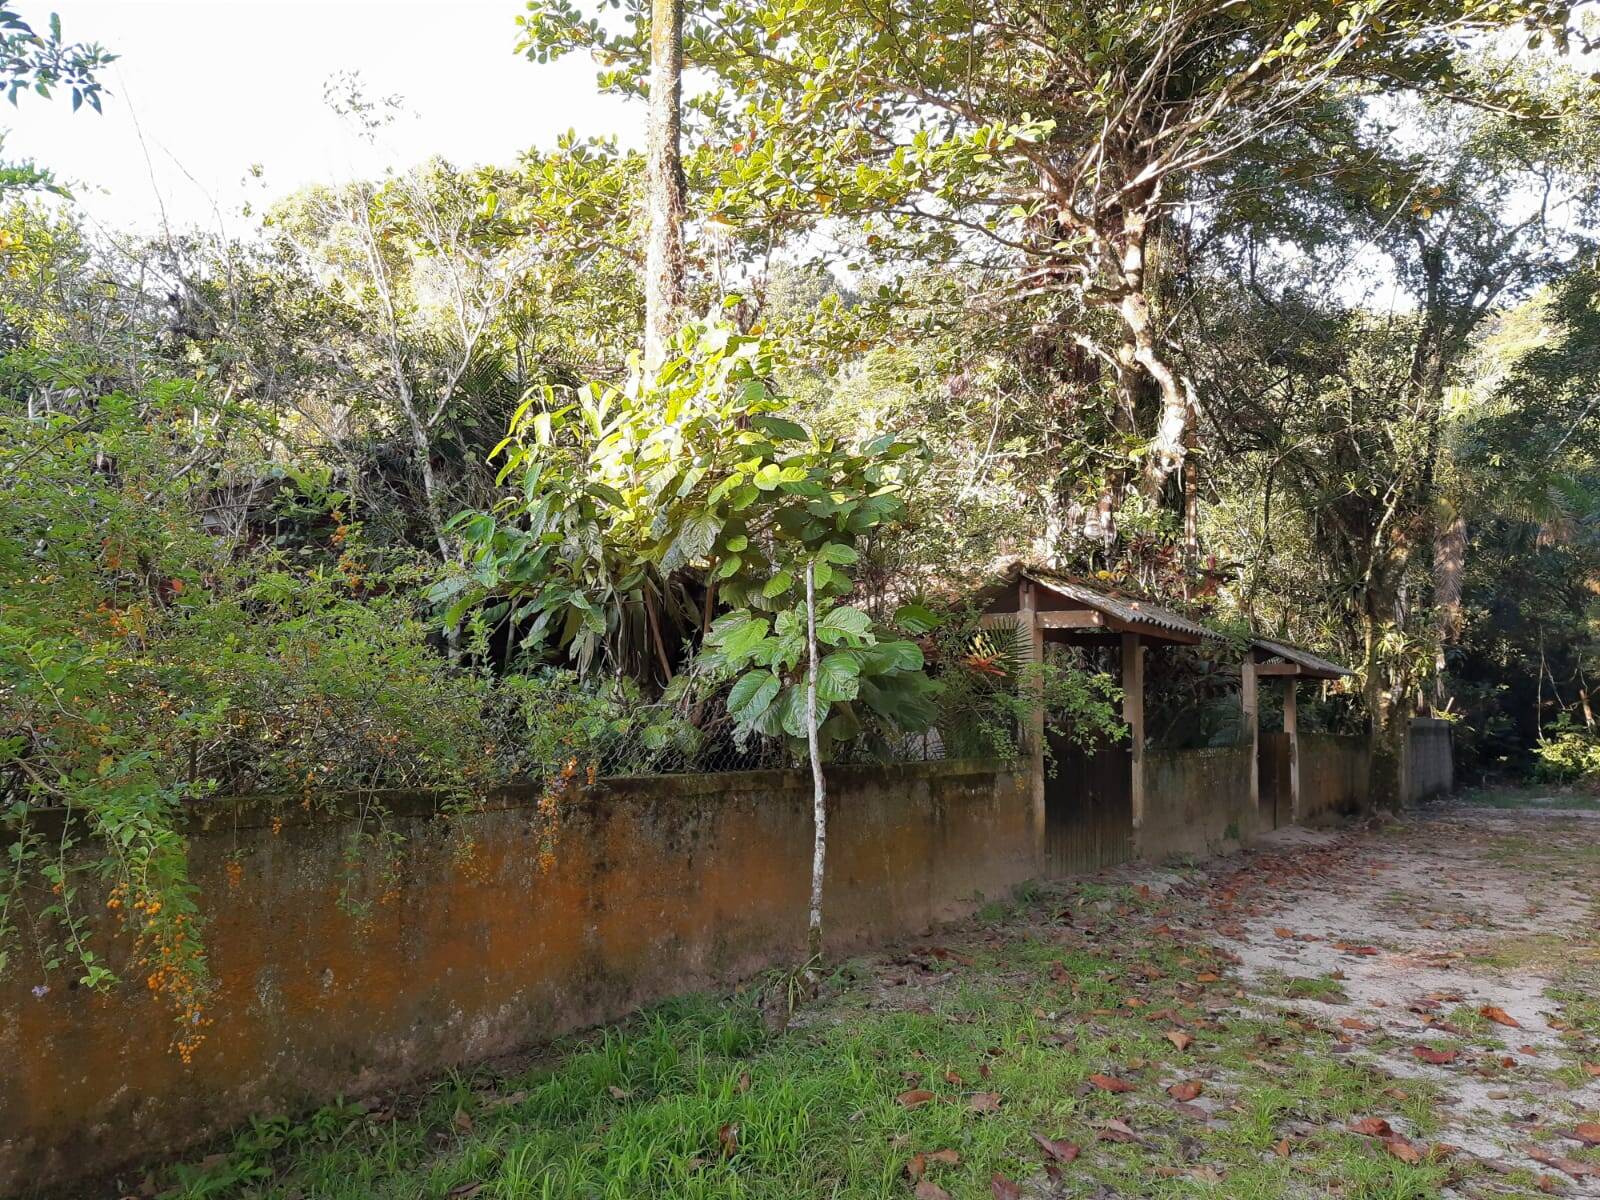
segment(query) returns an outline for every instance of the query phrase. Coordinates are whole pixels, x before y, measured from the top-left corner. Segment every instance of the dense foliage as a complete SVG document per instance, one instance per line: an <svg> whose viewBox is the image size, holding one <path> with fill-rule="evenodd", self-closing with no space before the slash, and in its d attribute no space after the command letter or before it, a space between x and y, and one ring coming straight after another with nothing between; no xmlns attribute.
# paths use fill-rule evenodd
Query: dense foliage
<svg viewBox="0 0 1600 1200"><path fill-rule="evenodd" d="M819 738L826 756L1008 752L1035 684L1063 735L1117 736L1116 690L1090 657L1037 667L964 607L992 571L1020 557L1188 607L1231 635L1252 625L1354 664L1358 675L1307 706L1320 722L1372 735L1380 769L1412 712L1451 716L1466 768L1573 781L1598 771L1591 681L1600 667L1600 279L1595 260L1596 84L1559 57L1587 37L1565 5L1537 0L1074 4L788 1L686 7L687 308L693 313L659 363L643 364L643 161L604 136L571 136L509 164L464 168L444 160L285 196L239 241L190 230L151 239L96 229L71 206L10 197L0 225L0 837L0 961L23 934L95 987L129 971L86 936L89 905L110 905L134 934L131 966L178 1012L183 1053L204 1030L204 902L187 883L186 811L218 794L265 793L294 804L353 789L375 799L350 858L383 852L382 792L424 786L465 805L508 780L548 780L552 847L565 784L594 772L802 762L808 722L807 576L817 609ZM604 87L639 93L648 64L649 6L534 2L521 23L529 58L595 53ZM0 9L1 83L100 107L106 53ZM1237 737L1230 661L1199 651L1157 664L1151 727L1190 744ZM346 76L329 86L331 104L369 139L394 116ZM0 177L0 193L49 183L33 166Z"/></svg>

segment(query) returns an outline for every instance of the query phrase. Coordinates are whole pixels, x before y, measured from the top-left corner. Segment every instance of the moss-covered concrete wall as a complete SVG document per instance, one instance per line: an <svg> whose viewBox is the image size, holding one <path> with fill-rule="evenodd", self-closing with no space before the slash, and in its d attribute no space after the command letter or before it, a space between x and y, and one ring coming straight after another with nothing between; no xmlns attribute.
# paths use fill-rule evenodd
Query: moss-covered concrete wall
<svg viewBox="0 0 1600 1200"><path fill-rule="evenodd" d="M1402 803L1410 804L1448 794L1453 788L1453 769L1451 731L1448 721L1429 718L1416 718L1410 723L1404 758Z"/></svg>
<svg viewBox="0 0 1600 1200"><path fill-rule="evenodd" d="M393 827L402 839L390 855L363 849L351 876L344 857L356 824L353 801L304 809L260 802L209 804L192 832L192 871L202 892L215 989L206 1039L187 1064L169 1050L173 1019L135 979L104 995L81 990L24 959L0 987L0 1194L77 1178L192 1142L255 1113L292 1110L389 1086L617 1017L671 994L718 986L803 955L812 835L809 775L799 772L601 781L566 805L552 861L541 866L543 832L532 793L506 792L477 811L443 820L430 797L390 797ZM830 953L920 931L1007 891L1036 872L1028 788L1007 767L993 762L832 770L826 916ZM338 902L347 882L371 909L354 918Z"/></svg>
<svg viewBox="0 0 1600 1200"><path fill-rule="evenodd" d="M1147 750L1144 756L1144 821L1136 833L1138 857L1154 861L1175 855L1200 857L1227 852L1256 835L1260 823L1250 799L1253 746L1246 743L1235 746L1180 750Z"/></svg>
<svg viewBox="0 0 1600 1200"><path fill-rule="evenodd" d="M1367 738L1360 736L1302 732L1297 735L1301 794L1299 823L1306 825L1327 824L1341 817L1360 813L1367 807L1370 766Z"/></svg>

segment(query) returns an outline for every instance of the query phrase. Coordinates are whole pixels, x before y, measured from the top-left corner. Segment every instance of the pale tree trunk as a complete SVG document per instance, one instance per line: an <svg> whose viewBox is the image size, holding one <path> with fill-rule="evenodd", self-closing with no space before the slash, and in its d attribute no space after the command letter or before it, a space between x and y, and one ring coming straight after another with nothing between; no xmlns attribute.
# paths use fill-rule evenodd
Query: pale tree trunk
<svg viewBox="0 0 1600 1200"><path fill-rule="evenodd" d="M1397 595L1386 575L1368 581L1363 599L1364 674L1363 697L1369 720L1369 808L1398 811L1402 802L1402 766L1403 744L1409 713L1403 694L1388 685L1384 677L1381 643L1385 626L1396 619Z"/></svg>
<svg viewBox="0 0 1600 1200"><path fill-rule="evenodd" d="M1467 540L1465 520L1460 511L1451 506L1446 519L1436 524L1433 551L1433 582L1437 645L1434 684L1434 704L1440 711L1447 710L1451 701L1446 680L1445 647L1459 639L1462 625L1461 601Z"/></svg>
<svg viewBox="0 0 1600 1200"><path fill-rule="evenodd" d="M1117 307L1127 341L1120 356L1126 369L1134 362L1155 385L1159 400L1159 413L1146 458L1142 491L1154 500L1169 476L1182 469L1189 444L1187 435L1194 405L1188 389L1158 350L1156 327L1149 303L1147 245L1151 235L1149 213L1159 198L1155 188L1132 198L1123 220L1117 260L1120 296Z"/></svg>
<svg viewBox="0 0 1600 1200"><path fill-rule="evenodd" d="M826 843L826 796L824 776L821 764L817 723L817 693L818 661L814 575L814 564L807 564L806 574L807 632L809 663L806 697L808 748L813 781L814 838L808 933L809 956L813 963L820 961L822 953L822 906Z"/></svg>
<svg viewBox="0 0 1600 1200"><path fill-rule="evenodd" d="M685 293L685 264L682 229L685 211L684 183L680 159L682 72L682 0L652 0L650 100L647 171L647 211L649 227L646 268L646 317L645 368L656 370L665 358L667 345L677 330Z"/></svg>
<svg viewBox="0 0 1600 1200"><path fill-rule="evenodd" d="M1198 444L1198 433L1191 414L1190 423L1184 434L1184 443L1186 455L1182 478L1183 490L1183 546L1186 576L1198 570L1200 557L1198 520L1199 506L1199 463L1194 452Z"/></svg>

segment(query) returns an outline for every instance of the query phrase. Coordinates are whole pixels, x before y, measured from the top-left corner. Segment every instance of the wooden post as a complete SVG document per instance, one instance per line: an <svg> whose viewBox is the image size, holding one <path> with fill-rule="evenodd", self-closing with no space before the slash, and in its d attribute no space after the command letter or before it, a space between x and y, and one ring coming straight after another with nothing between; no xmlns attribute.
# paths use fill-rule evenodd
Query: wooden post
<svg viewBox="0 0 1600 1200"><path fill-rule="evenodd" d="M1123 716L1129 727L1131 755L1131 804L1136 853L1138 849L1139 832L1145 821L1145 783L1143 767L1145 731L1144 716L1144 677L1142 647L1139 634L1125 632L1121 636L1121 665L1123 696Z"/></svg>
<svg viewBox="0 0 1600 1200"><path fill-rule="evenodd" d="M1289 763L1289 781L1291 804L1291 823L1298 824L1301 819L1301 805L1297 726L1297 676L1286 675L1282 677L1283 695L1283 730L1287 736Z"/></svg>
<svg viewBox="0 0 1600 1200"><path fill-rule="evenodd" d="M1035 855L1041 875L1047 874L1048 864L1046 858L1045 731L1042 667L1044 660L1044 631L1037 611L1035 585L1024 577L1018 584L1018 623L1028 639L1028 660L1031 666L1030 690L1033 702L1030 708L1025 733L1025 749L1028 758L1031 788L1031 806Z"/></svg>
<svg viewBox="0 0 1600 1200"><path fill-rule="evenodd" d="M1254 646L1247 649L1241 665L1241 704L1245 735L1244 742L1248 745L1250 753L1249 786L1249 797L1252 808L1259 818L1260 792L1259 767L1259 707L1257 669Z"/></svg>

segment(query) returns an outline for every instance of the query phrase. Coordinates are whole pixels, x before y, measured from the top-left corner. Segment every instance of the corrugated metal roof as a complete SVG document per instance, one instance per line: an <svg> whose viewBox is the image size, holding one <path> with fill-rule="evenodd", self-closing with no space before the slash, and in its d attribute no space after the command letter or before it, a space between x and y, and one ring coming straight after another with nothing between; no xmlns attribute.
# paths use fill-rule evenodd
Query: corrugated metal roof
<svg viewBox="0 0 1600 1200"><path fill-rule="evenodd" d="M1332 678L1353 675L1353 671L1299 647L1269 638L1258 637L1253 640L1256 648L1270 655L1301 666L1311 673Z"/></svg>
<svg viewBox="0 0 1600 1200"><path fill-rule="evenodd" d="M1113 595L1090 587L1077 580L1045 574L1024 569L1022 575L1043 587L1119 621L1142 624L1206 640L1221 640L1221 635L1172 610L1144 600Z"/></svg>

